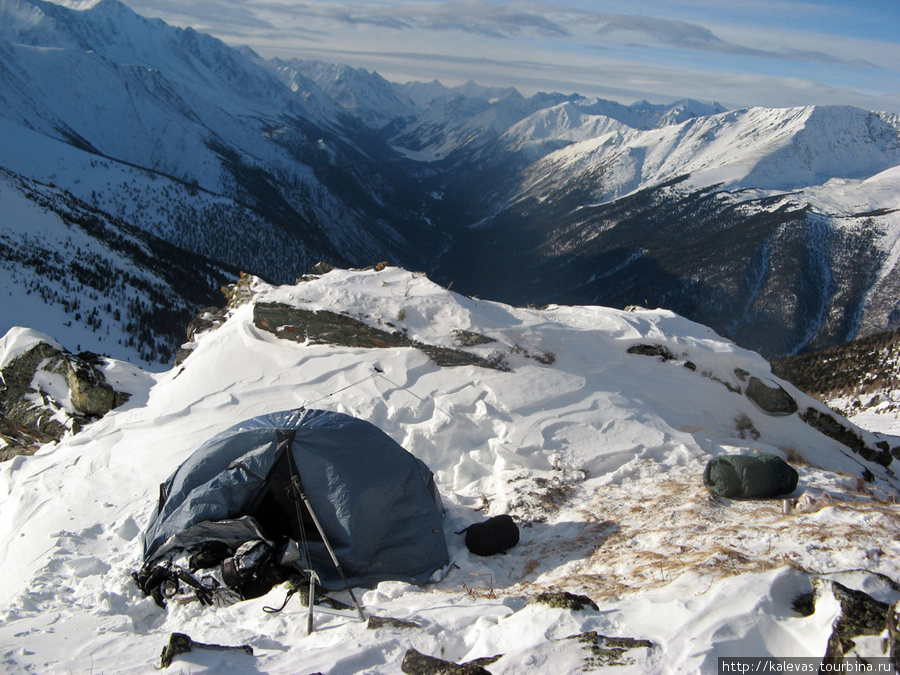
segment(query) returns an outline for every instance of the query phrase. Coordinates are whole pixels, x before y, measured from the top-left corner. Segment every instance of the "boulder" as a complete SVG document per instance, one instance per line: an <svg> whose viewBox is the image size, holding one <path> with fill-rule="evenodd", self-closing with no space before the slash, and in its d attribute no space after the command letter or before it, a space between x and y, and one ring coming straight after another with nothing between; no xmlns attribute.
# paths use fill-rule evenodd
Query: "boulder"
<svg viewBox="0 0 900 675"><path fill-rule="evenodd" d="M411 647L406 653L401 664L401 671L408 675L490 675L490 672L483 667L500 658L480 659L474 662L459 664L421 653Z"/></svg>
<svg viewBox="0 0 900 675"><path fill-rule="evenodd" d="M764 412L770 415L789 415L797 412L798 406L794 398L778 383L769 379L765 379L755 376L751 376L746 387L746 396Z"/></svg>
<svg viewBox="0 0 900 675"><path fill-rule="evenodd" d="M1 371L3 385L0 389L0 437L6 444L0 451L0 460L33 453L39 445L61 439L64 434L78 431L87 423L99 418L128 400L129 394L117 391L107 383L102 371L102 357L88 352L75 355L48 341L36 341L32 346L6 364Z"/></svg>
<svg viewBox="0 0 900 675"><path fill-rule="evenodd" d="M84 352L76 356L62 356L67 368L65 376L69 387L71 403L77 413L84 415L89 418L100 418L113 409L125 403L130 398L127 393L119 392L107 383L100 369L102 362L102 357L89 352Z"/></svg>

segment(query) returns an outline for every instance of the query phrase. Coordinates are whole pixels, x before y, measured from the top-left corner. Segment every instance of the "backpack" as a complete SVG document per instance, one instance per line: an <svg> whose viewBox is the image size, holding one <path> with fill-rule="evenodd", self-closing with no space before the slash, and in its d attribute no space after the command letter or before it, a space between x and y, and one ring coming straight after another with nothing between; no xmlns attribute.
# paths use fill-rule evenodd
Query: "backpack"
<svg viewBox="0 0 900 675"><path fill-rule="evenodd" d="M238 590L244 599L254 598L265 594L274 586L284 581L287 577L286 570L277 563L275 550L262 540L251 540L238 547L233 556L222 561L221 566L222 579L227 587Z"/></svg>

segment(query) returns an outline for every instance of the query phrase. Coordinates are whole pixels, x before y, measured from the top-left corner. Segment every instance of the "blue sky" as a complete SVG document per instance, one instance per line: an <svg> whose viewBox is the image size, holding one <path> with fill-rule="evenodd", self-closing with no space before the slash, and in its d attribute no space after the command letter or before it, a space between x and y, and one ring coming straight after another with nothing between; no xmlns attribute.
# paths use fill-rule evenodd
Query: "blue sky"
<svg viewBox="0 0 900 675"><path fill-rule="evenodd" d="M900 113L900 0L813 1L807 0L454 0L444 2L419 0L123 0L138 13L216 35L228 43L249 45L264 56L296 57L338 62L373 70L394 81L438 79L450 86L472 80L486 85L515 86L525 94L551 90L609 98L628 103L641 99L663 102L686 97L719 102L729 107L846 104Z"/></svg>

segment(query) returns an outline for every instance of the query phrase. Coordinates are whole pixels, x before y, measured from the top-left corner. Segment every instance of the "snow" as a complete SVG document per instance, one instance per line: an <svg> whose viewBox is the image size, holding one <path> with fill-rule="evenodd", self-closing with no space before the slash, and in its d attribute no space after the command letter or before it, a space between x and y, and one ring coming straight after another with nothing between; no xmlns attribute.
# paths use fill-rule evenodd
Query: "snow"
<svg viewBox="0 0 900 675"><path fill-rule="evenodd" d="M528 169L530 180L521 191L535 190L540 195L579 176L602 172L597 199L604 202L689 174L686 185L698 188L720 185L725 190L754 189L774 194L804 188L812 188L813 203L844 216L861 212L856 207L877 204L874 208L896 208L898 196L894 169L900 160L900 145L896 124L890 117L853 108L808 107L779 109L753 108L710 115L652 129L630 128L607 119L607 127L598 126L597 118L588 116L572 129L556 121L554 132L559 138L581 140L544 157ZM540 132L532 127L527 133L540 138ZM522 128L514 133L529 137Z"/></svg>
<svg viewBox="0 0 900 675"><path fill-rule="evenodd" d="M0 370L5 368L16 359L26 353L36 345L43 342L61 350L62 346L52 338L36 330L16 326L11 328L0 340Z"/></svg>
<svg viewBox="0 0 900 675"><path fill-rule="evenodd" d="M0 667L8 671L138 673L151 671L172 632L184 632L199 642L251 646L256 654L199 650L175 658L169 672L394 673L408 648L458 662L503 654L489 669L492 673L581 672L589 652L570 636L590 631L651 641L655 647L630 650L622 673L715 672L718 656L822 656L837 606L824 599L809 618L791 611L792 599L810 591L813 573L868 589L872 575L843 573L861 568L897 579L900 525L894 479L808 427L796 416L770 417L724 385L739 386L736 368L771 379L768 363L681 316L662 310L627 312L597 307L517 308L455 295L415 273L389 267L382 271L334 271L322 277L282 288L256 281L254 302L287 302L301 307L344 312L379 328L403 330L414 340L456 348L452 330L475 331L496 340L470 351L504 357L509 371L473 367L440 368L414 348L364 349L282 341L252 325L252 305L237 307L223 327L203 334L183 366L152 374L114 361L108 370L134 394L128 403L79 433L0 466ZM424 588L391 581L358 593L367 613L414 621L421 629L367 628L353 613L317 608L314 634L305 636L305 608L293 599L281 614L266 614L261 607L281 605L285 590L219 609L173 603L164 611L142 595L129 576L141 563L140 535L156 505L158 486L204 440L244 418L304 405L341 411L372 421L433 469L446 508L445 529L454 566L444 578ZM700 478L707 459L718 454L756 451L780 453L799 469L801 493L830 499L824 508L785 516L780 501L735 502L711 498ZM501 557L476 558L454 532L489 515L507 512L519 519L521 542ZM600 610L565 611L526 601L547 588L589 594ZM626 352L638 343L663 344L677 357L668 361ZM4 356L39 336L18 328L4 337ZM804 407L819 405L782 382ZM864 465L878 477L871 485L859 480ZM552 364L533 358L553 354Z"/></svg>

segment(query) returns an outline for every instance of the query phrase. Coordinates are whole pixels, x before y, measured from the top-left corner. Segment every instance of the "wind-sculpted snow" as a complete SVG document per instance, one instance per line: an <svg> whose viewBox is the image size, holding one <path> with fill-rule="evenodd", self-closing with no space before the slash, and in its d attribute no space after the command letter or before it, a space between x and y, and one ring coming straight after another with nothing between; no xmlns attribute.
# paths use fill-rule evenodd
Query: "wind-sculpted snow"
<svg viewBox="0 0 900 675"><path fill-rule="evenodd" d="M880 575L897 580L900 525L896 478L808 426L796 415L769 417L739 391L747 374L771 379L768 363L697 324L663 310L626 312L598 307L516 308L453 294L418 274L390 267L381 271L335 271L289 287L250 282L251 303L234 308L223 326L198 336L195 350L178 369L144 378L128 404L63 442L0 466L0 658L8 671L148 672L174 631L202 643L252 646L254 654L197 650L171 664L184 671L394 673L409 648L455 662L501 656L487 668L491 673L581 673L595 655L584 642L568 637L590 633L631 639L622 673L716 672L718 656L822 657L838 610L832 597L822 594L810 615L801 615L793 601L812 592L814 578L835 579L893 604L900 596ZM173 602L164 611L142 595L129 575L141 562L140 533L155 509L159 484L203 441L244 418L304 405L349 413L378 425L433 469L446 510L445 529L454 566L439 580L422 588L390 581L358 592L367 613L417 624L419 628L368 628L351 612L316 609L314 634L304 635L306 608L293 599L279 615L261 609L282 604L284 589L221 609ZM390 326L416 341L459 347L453 331L470 331L495 341L465 348L484 355L499 349L511 368L506 372L469 366L442 369L413 347L366 349L281 340L253 326L253 302L293 304L300 309L337 311L381 329ZM784 515L781 500L735 501L712 498L701 483L704 464L714 455L770 452L786 458L800 472L797 513ZM505 555L481 559L469 553L455 530L501 512L517 518L522 541ZM548 589L588 595L599 608L562 609L527 601ZM673 355L668 361L628 351L634 345L652 345ZM859 653L880 657L880 639L858 640ZM825 408L784 383L801 407ZM553 352L549 365L528 356Z"/></svg>

